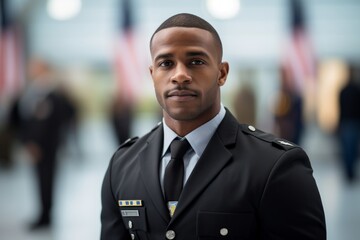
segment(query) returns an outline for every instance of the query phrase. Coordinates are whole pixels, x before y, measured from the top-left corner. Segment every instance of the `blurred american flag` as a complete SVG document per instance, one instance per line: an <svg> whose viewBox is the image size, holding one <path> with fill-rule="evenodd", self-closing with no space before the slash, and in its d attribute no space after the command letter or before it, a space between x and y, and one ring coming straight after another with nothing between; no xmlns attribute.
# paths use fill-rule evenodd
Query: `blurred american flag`
<svg viewBox="0 0 360 240"><path fill-rule="evenodd" d="M290 3L291 33L289 41L285 49L284 55L282 61L282 65L287 73L291 82L289 83L293 91L301 94L307 87L309 85L313 85L315 79L316 71L316 59L314 51L309 36L305 27L305 18L302 5L303 1L301 0L291 0Z"/></svg>
<svg viewBox="0 0 360 240"><path fill-rule="evenodd" d="M0 0L1 21L0 38L0 97L11 97L15 94L22 88L24 84L23 67L23 59L22 55L23 51L21 41L21 37L20 32L15 23L11 17L11 13L8 0Z"/></svg>
<svg viewBox="0 0 360 240"><path fill-rule="evenodd" d="M133 103L137 101L141 88L142 72L141 67L141 63L137 50L136 41L136 37L134 31L134 27L133 10L131 4L131 0L121 0L121 17L119 33L119 38L116 45L115 68L117 80L117 93L122 101L124 101L127 103Z"/></svg>

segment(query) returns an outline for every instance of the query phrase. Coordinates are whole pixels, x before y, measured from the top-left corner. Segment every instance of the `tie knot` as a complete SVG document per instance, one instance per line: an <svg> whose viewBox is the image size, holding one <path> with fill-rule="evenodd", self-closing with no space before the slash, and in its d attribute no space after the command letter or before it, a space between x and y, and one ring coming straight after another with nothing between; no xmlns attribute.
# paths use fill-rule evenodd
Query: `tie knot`
<svg viewBox="0 0 360 240"><path fill-rule="evenodd" d="M170 147L171 155L171 159L182 159L187 150L190 148L190 145L186 138L185 138L181 140L179 139L174 139L171 144Z"/></svg>

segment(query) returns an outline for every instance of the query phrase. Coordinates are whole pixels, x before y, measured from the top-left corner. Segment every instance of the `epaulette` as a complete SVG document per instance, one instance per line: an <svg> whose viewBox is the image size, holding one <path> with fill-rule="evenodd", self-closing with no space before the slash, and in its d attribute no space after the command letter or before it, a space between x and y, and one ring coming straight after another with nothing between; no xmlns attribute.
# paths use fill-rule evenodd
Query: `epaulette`
<svg viewBox="0 0 360 240"><path fill-rule="evenodd" d="M161 121L159 122L158 122L154 128L149 132L151 132L155 131L161 124L162 126L162 121Z"/></svg>
<svg viewBox="0 0 360 240"><path fill-rule="evenodd" d="M130 146L136 142L139 138L140 137L135 136L137 137L133 137L128 139L121 144L118 148L118 150L121 148Z"/></svg>
<svg viewBox="0 0 360 240"><path fill-rule="evenodd" d="M287 140L280 138L277 137L269 133L267 133L255 128L254 126L250 125L244 125L246 124L242 125L242 131L253 136L257 137L257 138L267 142L272 143L273 146L286 150L288 150L299 146Z"/></svg>

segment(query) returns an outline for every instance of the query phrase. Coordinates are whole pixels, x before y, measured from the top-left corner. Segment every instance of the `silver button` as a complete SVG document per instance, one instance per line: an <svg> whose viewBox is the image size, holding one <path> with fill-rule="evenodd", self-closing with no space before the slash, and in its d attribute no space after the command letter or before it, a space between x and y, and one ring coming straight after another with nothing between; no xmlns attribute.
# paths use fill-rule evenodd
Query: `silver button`
<svg viewBox="0 0 360 240"><path fill-rule="evenodd" d="M131 239L134 240L135 238L135 234L131 234Z"/></svg>
<svg viewBox="0 0 360 240"><path fill-rule="evenodd" d="M132 221L130 221L128 222L128 226L131 230L133 226L133 225Z"/></svg>
<svg viewBox="0 0 360 240"><path fill-rule="evenodd" d="M220 229L220 233L223 237L224 236L228 235L228 231L229 232L227 228L222 228Z"/></svg>
<svg viewBox="0 0 360 240"><path fill-rule="evenodd" d="M254 127L250 125L248 127L249 130L254 132L256 130L255 127Z"/></svg>
<svg viewBox="0 0 360 240"><path fill-rule="evenodd" d="M285 141L279 140L278 142L281 144L291 146L292 146L294 145L290 143Z"/></svg>
<svg viewBox="0 0 360 240"><path fill-rule="evenodd" d="M172 230L168 230L166 233L166 238L170 240L174 239L175 237L175 232Z"/></svg>

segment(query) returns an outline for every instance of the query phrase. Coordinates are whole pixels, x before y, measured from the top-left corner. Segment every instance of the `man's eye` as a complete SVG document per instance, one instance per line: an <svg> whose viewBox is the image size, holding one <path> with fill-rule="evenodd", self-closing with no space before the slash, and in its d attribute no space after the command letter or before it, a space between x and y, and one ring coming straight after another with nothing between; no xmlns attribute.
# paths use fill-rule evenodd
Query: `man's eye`
<svg viewBox="0 0 360 240"><path fill-rule="evenodd" d="M164 61L160 63L159 66L162 67L168 67L172 65L172 62L170 61Z"/></svg>
<svg viewBox="0 0 360 240"><path fill-rule="evenodd" d="M193 65L200 65L204 64L204 61L200 60L192 60L190 64Z"/></svg>

